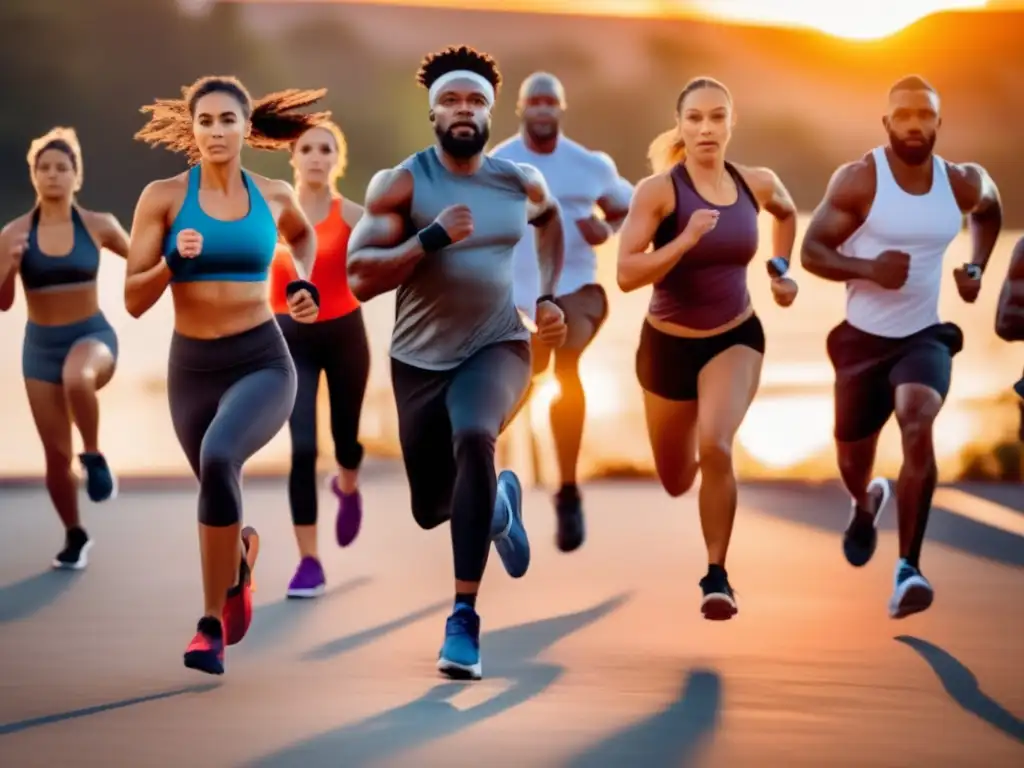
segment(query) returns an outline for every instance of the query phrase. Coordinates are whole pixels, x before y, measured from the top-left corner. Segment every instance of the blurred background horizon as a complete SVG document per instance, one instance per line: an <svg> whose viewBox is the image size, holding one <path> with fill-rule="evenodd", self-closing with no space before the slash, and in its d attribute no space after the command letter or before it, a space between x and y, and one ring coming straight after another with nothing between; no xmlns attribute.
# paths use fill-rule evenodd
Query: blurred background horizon
<svg viewBox="0 0 1024 768"><path fill-rule="evenodd" d="M514 95L522 78L539 68L559 75L569 94L566 135L614 157L623 175L635 182L647 174L645 155L649 139L671 125L674 100L683 82L698 74L713 74L733 90L739 121L730 152L736 162L771 166L784 179L801 209L801 233L834 168L885 141L880 121L889 84L907 73L923 74L940 91L945 118L936 152L953 161L979 161L991 171L1004 196L1005 226L976 305L963 305L949 279L942 290L941 315L965 329L965 349L955 360L952 390L935 432L942 478L1021 478L1018 401L1010 386L1020 377L1024 354L993 334L995 307L1013 243L1024 234L1024 172L1020 128L1024 118L1024 2L863 2L850 6L755 0L589 0L422 1L108 0L75 5L54 0L7 0L0 9L0 85L8 100L0 121L0 160L8 171L0 191L0 220L9 221L33 204L25 157L30 140L55 125L75 125L83 145L86 183L79 200L87 208L113 211L129 228L135 201L146 182L184 170L182 159L131 140L144 121L137 108L206 74L236 73L256 96L284 87L328 87L326 104L348 136L350 165L341 193L360 202L372 172L395 164L432 140L424 95L413 80L422 55L450 44L468 43L497 57L506 83L495 114L492 144L515 132ZM764 217L761 230L763 247L751 273L751 291L769 338L761 390L737 438L738 469L744 478L832 479L836 476L832 438L832 372L823 348L826 333L843 318L843 288L795 270L802 292L789 311L774 307L759 262L770 252L770 219ZM101 441L114 469L122 475L184 475L189 472L169 422L165 383L172 314L168 295L141 320L130 319L123 307L124 264L107 253L100 275L101 305L120 335L121 355L115 380L101 393ZM610 242L600 252L600 278L611 300L610 319L582 363L589 410L581 466L583 477L647 475L652 468L632 359L650 290L623 295L614 283L615 245ZM0 317L0 421L0 476L42 476L43 458L25 397L20 362L25 312L20 286L15 308ZM394 298L386 295L363 307L371 339L372 369L361 428L371 455L397 456L396 423L386 362ZM549 380L510 431L507 460L529 472L531 442L535 438L545 481L555 480L546 408L556 391ZM286 470L290 451L286 428L248 466L253 472ZM286 154L248 152L245 164L257 172L290 179ZM878 470L894 477L899 465L898 433L891 423L883 434ZM970 257L969 236L964 231L948 253L948 270ZM321 460L326 469L331 455L325 400L321 416Z"/></svg>

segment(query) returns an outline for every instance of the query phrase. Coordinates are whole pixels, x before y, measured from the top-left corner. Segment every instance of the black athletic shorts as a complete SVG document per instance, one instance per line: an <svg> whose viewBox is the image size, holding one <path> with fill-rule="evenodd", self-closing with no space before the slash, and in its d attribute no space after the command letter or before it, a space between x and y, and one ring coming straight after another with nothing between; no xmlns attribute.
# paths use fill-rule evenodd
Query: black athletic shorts
<svg viewBox="0 0 1024 768"><path fill-rule="evenodd" d="M639 347L636 356L636 373L641 387L645 390L668 400L679 401L696 400L698 395L698 378L701 371L713 358L732 346L748 346L763 355L766 344L763 326L755 313L738 326L715 336L693 338L670 335L657 329L646 320L643 325Z"/></svg>
<svg viewBox="0 0 1024 768"><path fill-rule="evenodd" d="M836 374L835 389L835 439L841 442L854 442L871 436L880 431L892 414L895 406L895 389L902 384L921 384L933 389L944 399L948 393L951 379L952 359L963 347L962 329L952 323L935 324L905 338L880 337L860 330L844 321L830 332L826 341L828 355Z"/></svg>

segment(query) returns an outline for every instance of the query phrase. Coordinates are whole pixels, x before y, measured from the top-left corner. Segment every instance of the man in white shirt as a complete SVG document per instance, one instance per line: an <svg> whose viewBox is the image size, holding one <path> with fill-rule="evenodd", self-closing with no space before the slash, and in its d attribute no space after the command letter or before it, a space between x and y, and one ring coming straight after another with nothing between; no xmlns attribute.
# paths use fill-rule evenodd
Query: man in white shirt
<svg viewBox="0 0 1024 768"><path fill-rule="evenodd" d="M952 273L963 301L976 301L982 276L1000 231L1002 219L999 193L986 170L974 163L950 163L932 152L940 125L938 93L919 77L909 76L893 85L884 121L889 142L836 171L805 235L802 252L803 268L823 279L847 283L846 320L829 333L827 351L835 371L835 434L839 471L852 498L850 521L844 537L844 552L851 565L863 566L872 558L877 542L876 523L892 492L888 480L871 477L879 433L894 411L902 434L903 461L896 488L900 556L888 611L893 619L926 610L932 604L934 589L921 573L919 561L937 475L932 428L949 390L953 357L963 346L963 334L956 325L939 321L938 304L946 249L960 232L967 214L974 247L971 263L957 266Z"/></svg>
<svg viewBox="0 0 1024 768"><path fill-rule="evenodd" d="M554 357L554 370L561 392L551 404L550 415L562 486L554 498L558 525L556 543L564 553L578 549L585 537L580 494L575 477L585 417L585 396L579 372L579 359L607 318L608 302L604 288L598 283L595 247L605 243L624 221L632 194L632 185L618 174L615 164L607 154L592 151L561 134L561 122L566 106L564 88L556 76L537 72L525 80L520 88L517 112L521 121L521 132L495 147L491 155L536 166L541 172L561 209L565 240L565 256L561 276L554 299L564 312L568 333L564 346L554 351L533 340L533 376L545 373ZM537 302L548 297L540 296L535 245L529 236L519 242L514 257L516 304L532 320ZM599 208L604 218L595 214Z"/></svg>

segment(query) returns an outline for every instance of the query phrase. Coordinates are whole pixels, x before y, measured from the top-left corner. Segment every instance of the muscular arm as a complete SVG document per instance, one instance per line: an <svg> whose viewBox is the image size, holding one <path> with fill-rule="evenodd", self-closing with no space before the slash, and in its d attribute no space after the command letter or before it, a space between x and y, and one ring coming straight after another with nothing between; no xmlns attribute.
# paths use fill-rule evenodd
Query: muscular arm
<svg viewBox="0 0 1024 768"><path fill-rule="evenodd" d="M115 216L110 213L95 214L99 227L98 233L101 247L125 259L128 257L130 244L129 236Z"/></svg>
<svg viewBox="0 0 1024 768"><path fill-rule="evenodd" d="M303 211L290 184L283 181L274 181L273 195L282 205L281 212L278 221L278 229L288 246L299 277L308 280L312 272L316 256L317 243L315 230Z"/></svg>
<svg viewBox="0 0 1024 768"><path fill-rule="evenodd" d="M540 295L555 295L564 262L564 231L560 208L551 193L542 174L533 166L520 164L525 176L525 185L529 200L528 209L529 223L535 228L536 250L540 275Z"/></svg>
<svg viewBox="0 0 1024 768"><path fill-rule="evenodd" d="M411 174L401 169L392 169L375 174L368 187L365 211L351 233L348 247L347 272L351 289L356 298L363 302L395 289L408 279L425 254L418 237L405 238L405 214L412 200L413 184Z"/></svg>
<svg viewBox="0 0 1024 768"><path fill-rule="evenodd" d="M617 281L621 291L630 292L661 280L693 245L685 231L665 245L649 253L648 249L661 222L673 207L673 193L670 179L664 174L646 178L638 184L621 230L618 246Z"/></svg>
<svg viewBox="0 0 1024 768"><path fill-rule="evenodd" d="M780 257L790 262L796 239L797 225L795 204L788 190L775 172L767 168L752 168L741 171L756 198L759 205L773 217L773 228L772 232L773 250L772 256Z"/></svg>
<svg viewBox="0 0 1024 768"><path fill-rule="evenodd" d="M801 265L807 271L825 280L843 282L853 279L868 277L871 264L870 260L848 257L838 252L837 248L857 231L863 222L869 198L873 196L873 169L864 160L839 167L830 181L823 200L815 210L803 240L801 252Z"/></svg>
<svg viewBox="0 0 1024 768"><path fill-rule="evenodd" d="M144 189L137 204L133 221L127 260L127 273L125 285L125 303L127 311L135 318L139 318L157 302L169 284L172 274L163 256L163 242L166 232L166 221L170 190L166 181L158 181L150 184Z"/></svg>
<svg viewBox="0 0 1024 768"><path fill-rule="evenodd" d="M994 182L983 167L974 163L948 164L950 182L961 210L968 215L968 224L972 240L972 263L980 267L984 271L997 241L1002 227L1002 210L1000 194Z"/></svg>
<svg viewBox="0 0 1024 768"><path fill-rule="evenodd" d="M1024 341L1024 236L1015 244L1006 278L1001 291L997 308L995 329L999 337L1007 341Z"/></svg>

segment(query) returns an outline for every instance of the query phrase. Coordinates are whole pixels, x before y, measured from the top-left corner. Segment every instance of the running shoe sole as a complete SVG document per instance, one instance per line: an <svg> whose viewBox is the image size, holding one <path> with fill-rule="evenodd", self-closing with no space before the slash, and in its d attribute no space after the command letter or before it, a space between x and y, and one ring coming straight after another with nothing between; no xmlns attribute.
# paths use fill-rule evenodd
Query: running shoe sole
<svg viewBox="0 0 1024 768"><path fill-rule="evenodd" d="M184 653L184 664L186 668L192 669L214 675L223 675L225 671L223 663L217 658L215 654L209 651L193 651Z"/></svg>
<svg viewBox="0 0 1024 768"><path fill-rule="evenodd" d="M297 599L309 599L319 597L323 595L325 591L325 585L321 585L311 588L293 589L289 589L286 594L288 598Z"/></svg>
<svg viewBox="0 0 1024 768"><path fill-rule="evenodd" d="M712 593L704 596L701 606L701 611L705 619L715 621L720 621L729 620L738 613L738 608L734 600L724 593Z"/></svg>
<svg viewBox="0 0 1024 768"><path fill-rule="evenodd" d="M437 661L437 669L440 673L453 680L478 680L482 679L482 663L480 662L470 665L465 665L442 658Z"/></svg>
<svg viewBox="0 0 1024 768"><path fill-rule="evenodd" d="M894 619L901 619L925 611L932 605L934 598L934 590L922 584L914 584L905 590L895 603L890 603L890 617Z"/></svg>
<svg viewBox="0 0 1024 768"><path fill-rule="evenodd" d="M84 570L88 564L88 553L93 545L93 540L89 539L83 546L80 551L79 557L77 561L73 563L67 563L55 558L52 562L52 568L55 570Z"/></svg>

